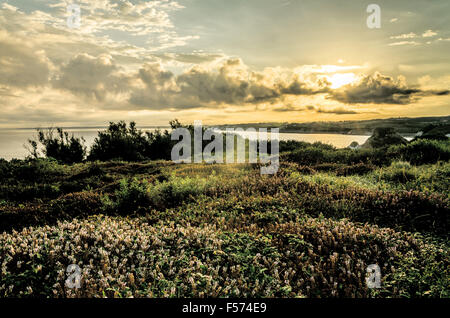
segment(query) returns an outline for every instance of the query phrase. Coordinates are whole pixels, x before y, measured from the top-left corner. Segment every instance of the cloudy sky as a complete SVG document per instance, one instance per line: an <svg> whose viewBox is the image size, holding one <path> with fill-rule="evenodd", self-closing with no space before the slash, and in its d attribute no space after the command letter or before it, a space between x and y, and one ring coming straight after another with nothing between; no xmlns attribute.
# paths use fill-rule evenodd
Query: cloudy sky
<svg viewBox="0 0 450 318"><path fill-rule="evenodd" d="M223 0L73 0L0 0L0 127L94 126L121 119L137 121L139 125L163 125L175 117L186 123L201 119L207 124L280 121L299 122L323 120L344 120L409 116L437 116L450 114L450 1L446 0ZM375 2L381 9L381 28L370 29L367 25L367 6ZM67 9L71 3L79 5L81 15L80 26L73 25Z"/></svg>

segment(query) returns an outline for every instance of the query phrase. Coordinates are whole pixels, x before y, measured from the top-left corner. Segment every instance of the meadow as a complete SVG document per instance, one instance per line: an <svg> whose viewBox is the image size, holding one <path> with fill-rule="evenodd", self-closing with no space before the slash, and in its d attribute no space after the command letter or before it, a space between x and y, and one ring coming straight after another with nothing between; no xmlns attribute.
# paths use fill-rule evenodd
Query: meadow
<svg viewBox="0 0 450 318"><path fill-rule="evenodd" d="M0 161L0 297L342 297L450 297L449 215L450 141L418 141L400 146L392 146L387 149L337 149L328 145L287 142L281 144L281 166L276 175L260 175L260 164L177 164L165 159L141 160L85 160L69 164L52 158L30 158L26 160ZM68 264L77 264L82 270L81 289L70 289L65 284ZM369 264L378 264L381 269L381 288L369 289L366 284L366 269Z"/></svg>

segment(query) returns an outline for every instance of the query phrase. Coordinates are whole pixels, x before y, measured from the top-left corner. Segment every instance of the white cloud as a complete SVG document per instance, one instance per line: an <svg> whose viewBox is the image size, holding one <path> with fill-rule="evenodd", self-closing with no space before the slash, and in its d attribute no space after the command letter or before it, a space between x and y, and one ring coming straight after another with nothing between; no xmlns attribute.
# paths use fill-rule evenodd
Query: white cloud
<svg viewBox="0 0 450 318"><path fill-rule="evenodd" d="M314 99L329 105L324 111L344 114L349 111L339 108L342 104L375 103L389 103L406 104L416 100L419 90L412 90L400 81L381 76L366 77L353 85L345 85L335 92L326 77L331 74L354 72L358 74L369 69L368 65L346 65L346 61L340 61L340 65L305 65L293 68L271 67L256 71L251 69L239 58L229 58L226 54L198 51L183 53L170 53L157 51L185 45L198 38L194 35L179 35L172 24L170 13L181 8L176 1L137 1L101 0L95 1L79 0L82 7L82 29L73 31L66 26L65 0L58 3L51 14L40 11L26 13L8 4L0 6L0 98L2 123L10 121L64 122L79 121L88 122L96 120L102 116L105 121L125 118L129 114L153 114L157 111L171 116L170 111L201 112L207 109L231 109L236 112L252 109L288 111L308 109L305 104ZM389 45L417 45L420 43L406 40L418 37L414 32L392 38L405 39ZM120 40L109 38L116 31L130 33L131 37ZM141 46L128 39L143 38Z"/></svg>
<svg viewBox="0 0 450 318"><path fill-rule="evenodd" d="M417 45L421 44L415 41L398 41L400 42L396 42L388 44L390 46L394 46L411 45Z"/></svg>
<svg viewBox="0 0 450 318"><path fill-rule="evenodd" d="M62 66L56 78L51 82L55 88L66 90L76 94L90 98L94 98L99 101L103 101L108 94L117 94L128 90L127 76L120 72L120 68L110 55L104 54L94 57L87 54L79 54L66 64Z"/></svg>
<svg viewBox="0 0 450 318"><path fill-rule="evenodd" d="M411 32L407 34L403 34L395 36L391 36L390 39L407 39L416 38L417 36L418 35L413 32Z"/></svg>
<svg viewBox="0 0 450 318"><path fill-rule="evenodd" d="M169 0L156 1L144 1L140 0L132 2L125 0L100 0L95 1L87 0L79 0L75 3L80 5L82 18L80 31L85 33L96 32L100 32L110 30L117 30L126 32L133 35L146 35L163 32L167 29L174 28L168 13L184 8L178 2ZM73 1L64 0L56 4L50 6L58 9L60 18L67 16L66 10L68 5Z"/></svg>
<svg viewBox="0 0 450 318"><path fill-rule="evenodd" d="M422 35L422 37L433 37L437 35L437 33L431 30L429 30L425 31Z"/></svg>
<svg viewBox="0 0 450 318"><path fill-rule="evenodd" d="M41 50L34 50L32 46L13 37L4 31L0 31L0 83L9 86L18 87L39 86L47 84L48 79L52 65L46 57L45 52Z"/></svg>

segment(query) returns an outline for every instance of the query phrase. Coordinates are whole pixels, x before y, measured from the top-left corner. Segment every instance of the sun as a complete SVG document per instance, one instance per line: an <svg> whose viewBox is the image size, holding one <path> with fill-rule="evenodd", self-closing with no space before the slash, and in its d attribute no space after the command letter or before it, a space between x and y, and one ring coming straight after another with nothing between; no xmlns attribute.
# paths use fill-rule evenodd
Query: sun
<svg viewBox="0 0 450 318"><path fill-rule="evenodd" d="M357 77L354 73L337 73L330 76L326 76L328 81L331 83L331 88L334 89L340 88L340 87L351 83L355 81Z"/></svg>

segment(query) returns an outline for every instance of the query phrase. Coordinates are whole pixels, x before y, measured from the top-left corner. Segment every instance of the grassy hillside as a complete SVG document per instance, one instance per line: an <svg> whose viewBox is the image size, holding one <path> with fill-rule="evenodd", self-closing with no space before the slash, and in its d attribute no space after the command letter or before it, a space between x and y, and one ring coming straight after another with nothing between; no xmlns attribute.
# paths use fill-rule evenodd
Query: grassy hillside
<svg viewBox="0 0 450 318"><path fill-rule="evenodd" d="M449 297L449 190L450 164L445 156L424 164L413 165L396 157L387 160L374 160L379 156L366 150L338 150L328 146L302 144L283 153L281 167L276 175L260 176L259 165L241 164L227 165L185 164L177 165L169 161L127 162L87 162L68 166L46 159L6 162L0 162L0 232L0 297L250 297ZM65 286L66 266L77 263L83 271L82 289L70 289ZM366 268L370 264L379 264L382 274L382 289L368 289L365 282ZM448 142L443 142L441 157L448 152Z"/></svg>

